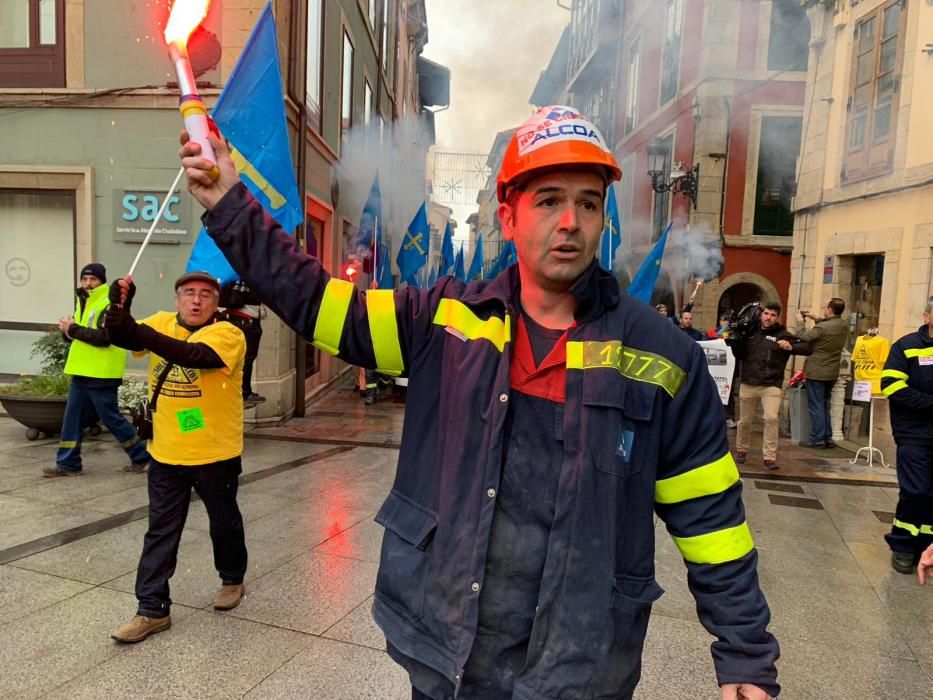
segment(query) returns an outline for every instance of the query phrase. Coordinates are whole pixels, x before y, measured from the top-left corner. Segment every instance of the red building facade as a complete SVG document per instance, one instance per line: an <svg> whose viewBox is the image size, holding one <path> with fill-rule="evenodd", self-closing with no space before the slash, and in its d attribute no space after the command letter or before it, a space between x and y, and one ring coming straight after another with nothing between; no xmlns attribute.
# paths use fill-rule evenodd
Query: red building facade
<svg viewBox="0 0 933 700"><path fill-rule="evenodd" d="M623 282L633 275L670 220L674 222L654 300L680 307L698 279L706 279L695 310L698 324L714 325L718 312L754 300L778 300L787 306L793 226L791 202L795 187L809 47L809 25L799 0L620 0L616 5L621 39L616 52L616 111L612 127L603 126L625 174L617 189L624 244L616 263ZM682 194L654 192L648 172L648 147L660 146L665 156L661 182L670 182L670 172L687 172L699 164L696 206ZM588 0L609 5L610 0Z"/></svg>

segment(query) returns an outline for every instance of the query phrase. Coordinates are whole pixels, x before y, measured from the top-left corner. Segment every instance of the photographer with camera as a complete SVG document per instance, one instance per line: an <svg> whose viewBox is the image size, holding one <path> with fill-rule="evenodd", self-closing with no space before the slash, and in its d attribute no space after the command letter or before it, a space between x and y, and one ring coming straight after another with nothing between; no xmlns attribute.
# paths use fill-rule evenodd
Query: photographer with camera
<svg viewBox="0 0 933 700"><path fill-rule="evenodd" d="M760 400L764 415L764 427L762 449L764 467L777 470L778 423L782 394L782 386L786 364L791 355L810 355L811 349L807 343L790 333L778 320L782 307L778 302L768 302L762 306L757 303L747 305L741 310L732 324L733 333L726 341L737 360L741 361L741 384L739 397L740 415L737 433L735 459L740 464L746 462L752 423Z"/></svg>
<svg viewBox="0 0 933 700"><path fill-rule="evenodd" d="M840 371L841 354L848 336L848 327L842 316L846 305L842 299L834 297L827 302L825 318L816 319L807 311L798 311L795 333L802 339L811 344L813 352L804 365L811 430L808 440L799 444L804 447L833 449L830 395ZM806 319L813 319L816 325L806 330Z"/></svg>
<svg viewBox="0 0 933 700"><path fill-rule="evenodd" d="M138 568L135 590L139 603L136 617L110 634L115 640L126 643L138 642L171 626L169 582L176 566L179 543L188 512L192 487L204 503L209 519L214 561L223 584L214 601L214 609L228 610L238 606L244 591L243 580L248 564L243 522L236 499L243 444L242 376L246 343L242 332L228 322L216 320L220 289L217 280L207 272L188 272L175 281L176 313L160 311L138 322L129 314L135 287L128 278L111 287L111 305L106 314L106 326L113 344L132 350L138 358L149 353L150 408L143 414L152 416L151 462L148 475L149 523Z"/></svg>

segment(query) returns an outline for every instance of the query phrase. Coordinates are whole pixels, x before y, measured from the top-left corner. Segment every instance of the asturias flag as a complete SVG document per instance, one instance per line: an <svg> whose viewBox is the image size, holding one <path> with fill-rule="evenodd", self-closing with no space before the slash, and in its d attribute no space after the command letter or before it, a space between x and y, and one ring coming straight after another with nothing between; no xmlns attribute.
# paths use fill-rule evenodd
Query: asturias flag
<svg viewBox="0 0 933 700"><path fill-rule="evenodd" d="M378 231L382 226L381 203L381 196L377 172L375 177L367 200L361 214L359 225L357 246L367 251L373 244L374 238L378 238Z"/></svg>
<svg viewBox="0 0 933 700"><path fill-rule="evenodd" d="M466 279L464 264L463 244L462 243L456 257L453 272L452 274L459 279L464 280Z"/></svg>
<svg viewBox="0 0 933 700"><path fill-rule="evenodd" d="M496 276L513 264L517 261L517 252L513 240L506 240L503 244L499 254L492 267L490 274L491 278Z"/></svg>
<svg viewBox="0 0 933 700"><path fill-rule="evenodd" d="M441 253L440 267L438 272L440 277L452 274L453 269L455 262L455 255L453 245L453 233L449 220L446 226L442 244Z"/></svg>
<svg viewBox="0 0 933 700"><path fill-rule="evenodd" d="M232 157L243 182L269 213L289 234L303 219L303 211L296 181L288 138L275 26L271 6L269 2L262 12L211 114L224 136L231 143ZM238 279L237 275L203 227L190 255L186 270L204 270L219 278L222 283Z"/></svg>
<svg viewBox="0 0 933 700"><path fill-rule="evenodd" d="M391 247L390 242L383 234L383 228L380 223L376 233L376 241L374 249L376 257L376 261L374 276L378 288L383 289L392 289L394 282L391 271Z"/></svg>
<svg viewBox="0 0 933 700"><path fill-rule="evenodd" d="M477 233L476 244L470 266L466 281L471 281L477 279L482 279L483 273L483 244L482 233Z"/></svg>
<svg viewBox="0 0 933 700"><path fill-rule="evenodd" d="M645 259L628 288L626 293L649 304L658 278L667 238L672 226L673 222L670 222L663 234Z"/></svg>
<svg viewBox="0 0 933 700"><path fill-rule="evenodd" d="M616 252L621 242L621 233L617 205L613 187L609 185L607 193L605 223L600 245L599 258L600 264L606 271L615 272L614 264Z"/></svg>
<svg viewBox="0 0 933 700"><path fill-rule="evenodd" d="M409 226L406 232L396 259L402 280L413 286L420 287L417 273L427 262L430 231L425 205L422 204Z"/></svg>

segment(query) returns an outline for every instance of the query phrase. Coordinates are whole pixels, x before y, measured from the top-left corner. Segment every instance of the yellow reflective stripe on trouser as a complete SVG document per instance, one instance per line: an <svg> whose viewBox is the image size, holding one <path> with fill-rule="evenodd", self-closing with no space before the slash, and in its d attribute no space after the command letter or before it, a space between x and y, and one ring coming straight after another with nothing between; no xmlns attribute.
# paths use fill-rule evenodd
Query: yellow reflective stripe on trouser
<svg viewBox="0 0 933 700"><path fill-rule="evenodd" d="M81 441L60 441L58 445L59 448L69 449L78 447L81 443Z"/></svg>
<svg viewBox="0 0 933 700"><path fill-rule="evenodd" d="M719 459L710 463L690 470L682 474L657 481L655 489L655 502L661 504L673 504L705 496L721 493L733 486L740 479L737 467L731 454L728 453Z"/></svg>
<svg viewBox="0 0 933 700"><path fill-rule="evenodd" d="M131 447L140 442L140 437L139 439L138 435L130 439L121 443L121 447L126 448Z"/></svg>
<svg viewBox="0 0 933 700"><path fill-rule="evenodd" d="M898 370L890 369L886 369L882 371L881 376L883 378L888 378L901 379L905 380L909 378L909 375L906 373Z"/></svg>
<svg viewBox="0 0 933 700"><path fill-rule="evenodd" d="M928 348L917 348L907 349L903 352L906 358L923 357L933 357L933 346Z"/></svg>
<svg viewBox="0 0 933 700"><path fill-rule="evenodd" d="M404 365L401 351L393 290L367 290L366 295L369 327L376 361L376 372L392 376L398 376L404 371Z"/></svg>
<svg viewBox="0 0 933 700"><path fill-rule="evenodd" d="M882 389L882 395L887 397L908 386L906 382L902 380L900 380L888 385Z"/></svg>
<svg viewBox="0 0 933 700"><path fill-rule="evenodd" d="M566 345L566 368L571 369L615 369L624 376L635 381L653 384L662 388L673 398L687 379L687 372L672 362L657 354L624 346L618 339L609 341L568 341Z"/></svg>
<svg viewBox="0 0 933 700"><path fill-rule="evenodd" d="M347 281L338 279L331 279L326 286L322 302L319 309L312 340L313 345L332 355L339 355L339 348L348 310L355 288L353 284Z"/></svg>
<svg viewBox="0 0 933 700"><path fill-rule="evenodd" d="M672 538L686 561L698 564L719 564L736 560L744 556L755 547L747 523L743 523L737 526L693 537L676 537Z"/></svg>
<svg viewBox="0 0 933 700"><path fill-rule="evenodd" d="M918 536L922 534L927 535L933 535L933 525L923 524L918 526L901 521L896 518L892 521L894 526L905 530L913 536Z"/></svg>
<svg viewBox="0 0 933 700"><path fill-rule="evenodd" d="M475 340L482 338L488 340L502 353L505 344L511 341L510 319L507 315L504 320L495 316L483 320L478 317L464 304L454 299L444 298L440 303L432 323L450 328L462 335L465 339Z"/></svg>

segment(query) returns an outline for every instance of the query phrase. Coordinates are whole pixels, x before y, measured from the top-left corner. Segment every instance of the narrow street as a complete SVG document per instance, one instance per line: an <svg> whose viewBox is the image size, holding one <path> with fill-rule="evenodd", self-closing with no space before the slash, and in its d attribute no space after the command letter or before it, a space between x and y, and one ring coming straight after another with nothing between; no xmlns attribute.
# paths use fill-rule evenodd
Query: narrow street
<svg viewBox="0 0 933 700"><path fill-rule="evenodd" d="M248 434L239 501L245 517L250 558L245 601L232 613L216 613L210 606L216 587L206 515L200 502L192 504L172 585L173 628L138 645L124 646L109 639L109 632L133 615L135 569L146 525L147 499L145 477L120 473L124 455L107 436L85 443L85 477L42 481L37 471L54 458L55 441L26 442L20 425L0 417L0 686L10 698L192 697L307 698L340 700L411 697L406 676L385 654L383 637L369 615L383 529L372 520L392 482L404 408L387 400L367 408L344 383L309 408L308 417ZM754 477L745 479L745 504L759 551L762 586L773 610L772 630L781 643L780 678L786 698L928 698L933 676L933 647L928 643L933 616L932 591L920 588L915 577L893 573L883 539L897 499L892 486L815 483ZM654 607L637 698L718 698L709 650L711 639L699 625L680 554L658 524L657 579L666 592ZM847 481L868 481L850 473Z"/></svg>

